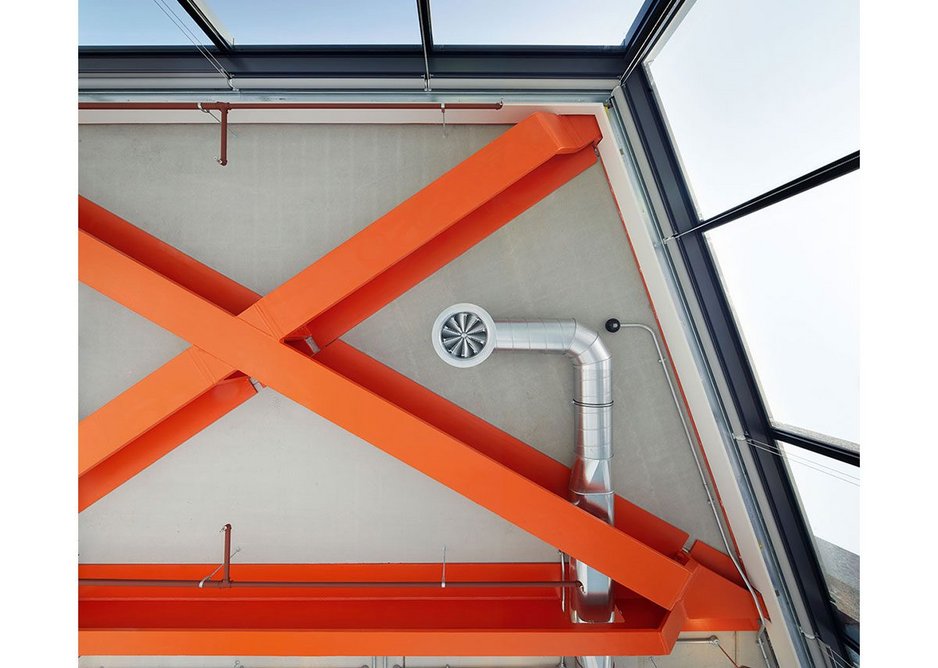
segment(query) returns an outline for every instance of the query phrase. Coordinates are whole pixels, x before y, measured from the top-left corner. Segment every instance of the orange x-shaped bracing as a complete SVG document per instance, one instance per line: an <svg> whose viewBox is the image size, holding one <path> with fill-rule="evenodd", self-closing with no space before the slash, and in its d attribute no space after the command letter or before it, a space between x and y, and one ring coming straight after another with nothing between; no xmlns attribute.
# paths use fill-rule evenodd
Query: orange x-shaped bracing
<svg viewBox="0 0 938 668"><path fill-rule="evenodd" d="M79 280L191 343L191 347L85 419L79 426L80 508L86 507L255 393L250 377L258 380L568 554L610 575L616 582L666 610L684 609L706 581L706 598L717 594L745 624L755 626L755 607L749 595L725 569L725 561L699 542L689 556L680 551L688 535L617 496L615 526L610 526L566 501L568 468L429 391L336 338L593 164L600 133L594 117L535 113L263 298L85 199L79 199ZM309 336L321 350L314 355L303 340Z"/></svg>

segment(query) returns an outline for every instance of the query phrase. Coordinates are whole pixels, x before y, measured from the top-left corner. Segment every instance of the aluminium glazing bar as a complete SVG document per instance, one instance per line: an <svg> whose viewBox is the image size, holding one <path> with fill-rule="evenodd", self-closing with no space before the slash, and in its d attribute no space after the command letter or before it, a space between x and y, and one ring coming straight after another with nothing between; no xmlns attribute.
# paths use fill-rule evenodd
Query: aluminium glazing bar
<svg viewBox="0 0 938 668"><path fill-rule="evenodd" d="M704 321L696 326L705 328L716 347L720 366L747 437L764 442L772 442L771 425L743 344L705 239L699 234L686 235L676 250L689 274L695 296L701 306ZM797 577L796 585L813 623L815 636L841 656L845 655L842 632L813 543L812 535L801 511L799 501L782 458L758 449L752 453L761 485L768 499L781 536L782 545ZM701 224L646 73L638 68L625 83L623 89L653 171L654 180L663 198L669 223L674 233L686 232Z"/></svg>

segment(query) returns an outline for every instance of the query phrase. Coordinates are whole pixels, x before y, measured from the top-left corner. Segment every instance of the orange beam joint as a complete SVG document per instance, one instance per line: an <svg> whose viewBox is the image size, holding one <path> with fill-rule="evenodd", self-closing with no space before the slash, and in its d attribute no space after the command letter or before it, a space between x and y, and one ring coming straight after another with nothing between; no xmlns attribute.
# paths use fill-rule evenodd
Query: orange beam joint
<svg viewBox="0 0 938 668"><path fill-rule="evenodd" d="M560 116L538 113L526 119L264 298L243 287L84 198L79 198L79 228L123 253L280 340L302 340L312 335L319 346L324 346L596 162L592 146L602 138L594 119L588 116ZM239 372L195 347L174 359L82 421L79 427L79 456L81 477L164 421L170 419L221 380ZM82 494L83 504L93 503L106 488L98 488L94 493ZM122 468L130 476L148 464L145 457L139 466ZM170 433L186 436L183 429L169 429Z"/></svg>
<svg viewBox="0 0 938 668"><path fill-rule="evenodd" d="M552 545L597 568L635 592L669 610L677 604L689 582L690 572L681 564L593 516L518 473L493 460L315 360L296 351L240 317L235 317L84 232L79 230L79 272L81 281L193 344L216 359L262 381L270 387Z"/></svg>
<svg viewBox="0 0 938 668"><path fill-rule="evenodd" d="M535 169L502 193L497 201L485 204L369 280L352 279L352 288L337 302L327 306L303 305L294 283L309 283L309 274L326 271L317 263L264 299L88 201L80 199L81 247L92 253L101 253L155 289L154 294L182 289L205 318L219 316L237 329L243 323L254 325L243 334L261 335L274 371L278 374L308 358L285 346L269 347L278 340L303 338L314 332L320 341L333 339L593 163L591 143L579 137L579 150L556 142L557 155L569 157ZM244 365L201 341L81 423L80 432L106 437L85 439L80 451L82 466L80 486L93 491L82 495L83 508L199 429L251 395L248 381L238 369ZM507 469L517 469L508 488L527 504L542 499L553 506L564 495L569 469L338 341L317 356L342 387L362 385L370 399L384 399L394 419L418 417L431 425L472 464L487 462L491 473L504 476ZM681 592L692 593L694 570L663 555L676 553L688 535L622 499L616 498L619 530L608 535L627 555L653 568L652 577L620 577L618 568L605 570L646 597L688 615L678 600ZM381 224L400 225L390 213L329 255L331 271L340 271L350 252L353 258L380 239ZM431 475L475 501L486 490L477 490L457 475L457 485L452 484L453 472L433 465ZM518 509L504 511L512 502L506 499L495 512L525 528L549 529L542 512L517 521ZM609 526L592 527L563 500L561 520L578 532L609 532ZM133 425L152 423L107 442L108 430L122 417ZM218 393L226 384L235 386L217 406L205 409L198 405L203 396ZM416 455L395 442L378 445L408 463ZM132 300L122 302L160 324L164 321L134 306ZM139 416L145 406L152 412L140 423L125 418ZM547 117L541 129L554 127L557 117ZM596 560L568 549L574 556L596 564ZM284 336L284 321L296 328ZM115 296L93 280L86 282ZM90 275L82 261L82 279ZM165 403L154 408L154 395ZM370 232L373 237L362 242L360 236ZM319 365L305 366L307 375ZM316 401L300 398L308 406Z"/></svg>

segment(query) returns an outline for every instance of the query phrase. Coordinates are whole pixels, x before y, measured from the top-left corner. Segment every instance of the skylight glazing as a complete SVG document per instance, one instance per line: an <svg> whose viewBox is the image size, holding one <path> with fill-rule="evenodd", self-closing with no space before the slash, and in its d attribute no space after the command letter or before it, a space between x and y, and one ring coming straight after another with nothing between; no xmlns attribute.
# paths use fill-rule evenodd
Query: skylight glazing
<svg viewBox="0 0 938 668"><path fill-rule="evenodd" d="M859 442L859 345L858 242L857 235L859 172L854 172L716 229L706 235L764 395L764 399L773 420L855 443Z"/></svg>
<svg viewBox="0 0 938 668"><path fill-rule="evenodd" d="M648 66L701 218L706 219L859 149L859 10L857 0L787 0L783 3L766 0L697 0Z"/></svg>
<svg viewBox="0 0 938 668"><path fill-rule="evenodd" d="M787 443L780 443L803 509L815 539L815 546L831 595L839 609L853 621L860 621L859 593L860 543L859 521L860 469Z"/></svg>
<svg viewBox="0 0 938 668"><path fill-rule="evenodd" d="M235 45L368 45L421 44L419 20L415 0L274 0L258 2L250 0L211 0L210 6L232 36Z"/></svg>
<svg viewBox="0 0 938 668"><path fill-rule="evenodd" d="M202 45L210 44L207 37L175 0L79 0L79 46L168 46L193 45L193 41Z"/></svg>
<svg viewBox="0 0 938 668"><path fill-rule="evenodd" d="M434 45L480 45L621 46L638 14L643 4L642 0L585 0L581 2L570 2L565 0L475 0L468 2L457 0L433 0L430 4Z"/></svg>

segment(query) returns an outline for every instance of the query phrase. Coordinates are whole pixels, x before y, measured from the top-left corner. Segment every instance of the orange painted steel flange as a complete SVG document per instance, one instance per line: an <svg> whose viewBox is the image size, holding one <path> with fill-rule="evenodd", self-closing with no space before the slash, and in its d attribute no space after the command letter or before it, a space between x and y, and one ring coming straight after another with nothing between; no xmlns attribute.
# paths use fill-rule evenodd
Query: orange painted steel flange
<svg viewBox="0 0 938 668"><path fill-rule="evenodd" d="M615 650L599 643L559 653L594 654L636 653L642 642L669 647L684 623L717 624L701 603L714 594L732 601L737 626L754 623L755 607L739 584L685 558L673 558L687 535L624 500L617 498L618 527L610 527L565 502L566 468L339 341L337 337L595 162L593 147L600 137L594 118L534 114L263 299L90 202L80 198L80 279L189 341L194 346L81 422L80 429L80 470L81 508L90 504L254 393L248 373L539 537L604 570L645 600L623 604L662 610L654 638ZM112 648L130 642L124 632L88 627L81 636L99 650L104 637ZM156 630L146 637L157 643L216 643L226 634L210 640L204 629L171 638ZM376 654L421 653L442 637L416 633L411 652L383 650ZM313 358L291 345L311 333L324 349ZM313 631L302 631L291 643L326 642ZM438 456L430 457L414 443L435 442ZM367 407L370 420L363 422L350 404ZM257 648L274 636L257 629ZM633 629L620 629L617 638L638 638ZM346 637L336 629L329 638Z"/></svg>
<svg viewBox="0 0 938 668"><path fill-rule="evenodd" d="M370 653L377 655L535 655L545 653L593 655L667 654L681 631L697 630L702 622L716 630L755 630L759 620L748 619L741 599L726 598L699 606L693 614L683 602L670 612L630 594L617 600L623 621L607 625L576 625L562 611L557 589L424 589L417 591L402 589L208 589L199 591L177 587L94 587L79 587L80 650L84 654L192 654L339 655ZM440 577L438 564L232 564L232 580L398 581L425 580ZM455 581L510 581L556 578L556 563L450 563L447 576ZM195 579L212 570L212 564L81 565L81 578L130 578ZM700 593L703 598L711 598L705 587Z"/></svg>

